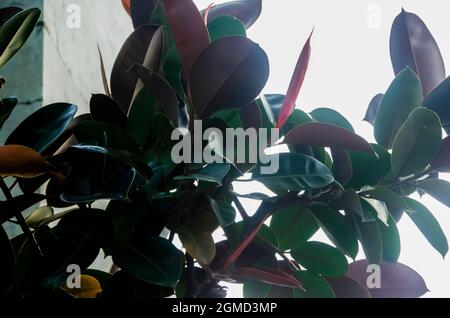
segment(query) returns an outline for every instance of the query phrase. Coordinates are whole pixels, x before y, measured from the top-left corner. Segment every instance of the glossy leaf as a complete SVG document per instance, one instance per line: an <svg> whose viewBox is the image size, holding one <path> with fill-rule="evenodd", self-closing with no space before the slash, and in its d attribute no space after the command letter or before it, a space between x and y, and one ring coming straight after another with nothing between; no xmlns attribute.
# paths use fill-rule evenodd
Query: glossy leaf
<svg viewBox="0 0 450 318"><path fill-rule="evenodd" d="M328 108L319 108L314 110L310 113L310 115L314 120L315 121L329 124L342 128L346 129L354 133L354 129L351 124L346 118L336 111L332 109Z"/></svg>
<svg viewBox="0 0 450 318"><path fill-rule="evenodd" d="M272 217L270 224L270 228L275 234L278 239L279 244L279 249L284 251L293 248L297 245L310 239L317 231L319 227L314 217L307 208L296 205L292 205L276 211Z"/></svg>
<svg viewBox="0 0 450 318"><path fill-rule="evenodd" d="M157 74L149 70L141 65L136 64L132 66L131 71L135 73L142 81L145 87L157 100L159 105L164 112L174 125L178 126L178 103L177 96L168 82Z"/></svg>
<svg viewBox="0 0 450 318"><path fill-rule="evenodd" d="M405 202L404 198L388 188L382 187L377 187L371 190L367 190L367 194L365 197L377 200L385 203L388 205L398 209L405 210L409 210L409 205Z"/></svg>
<svg viewBox="0 0 450 318"><path fill-rule="evenodd" d="M192 172L186 176L178 176L173 179L178 180L192 180L194 179L204 181L213 182L222 185L222 180L228 173L230 169L230 165L226 163L222 164L216 164L209 164L197 171Z"/></svg>
<svg viewBox="0 0 450 318"><path fill-rule="evenodd" d="M334 298L336 297L331 287L328 283L324 278L309 271L296 271L294 275L297 279L301 282L304 289L298 289L300 288L293 289L293 293L295 298Z"/></svg>
<svg viewBox="0 0 450 318"><path fill-rule="evenodd" d="M309 271L326 276L343 276L347 271L347 261L344 255L336 248L320 242L309 241L296 245L291 251L292 258Z"/></svg>
<svg viewBox="0 0 450 318"><path fill-rule="evenodd" d="M422 204L412 199L407 198L406 201L410 207L413 211L410 213L408 215L416 225L430 244L444 257L445 257L449 249L448 245L448 241L439 223L430 211Z"/></svg>
<svg viewBox="0 0 450 318"><path fill-rule="evenodd" d="M358 151L369 152L373 152L373 151L369 143L361 137L348 130L332 125L324 123L316 123L308 123L298 126L290 131L286 136L284 140L284 143L292 145L306 145L324 147L333 147Z"/></svg>
<svg viewBox="0 0 450 318"><path fill-rule="evenodd" d="M106 95L99 94L95 94L91 96L90 105L90 113L93 120L101 121L107 123L117 126L121 128L126 128L127 117L120 106L112 99Z"/></svg>
<svg viewBox="0 0 450 318"><path fill-rule="evenodd" d="M294 110L296 101L300 92L308 68L311 51L310 41L313 33L311 33L306 42L301 52L298 60L288 89L282 106L280 112L277 122L276 127L281 128Z"/></svg>
<svg viewBox="0 0 450 318"><path fill-rule="evenodd" d="M256 98L266 84L269 74L269 64L267 55L258 45L245 37L237 36L233 36L220 39L214 42L204 49L195 61L192 67L192 72L190 76L189 85L190 94L195 111L198 116L202 118L208 117L214 113L223 110L247 105Z"/></svg>
<svg viewBox="0 0 450 318"><path fill-rule="evenodd" d="M400 236L394 217L390 213L388 217L387 225L379 220L377 221L380 232L382 237L383 243L383 261L393 263L397 263L400 256L401 249L401 245Z"/></svg>
<svg viewBox="0 0 450 318"><path fill-rule="evenodd" d="M41 108L28 117L10 134L5 143L7 145L22 145L30 148L38 152L42 152L48 148L65 130L69 125L73 118L77 110L77 106L65 103L56 103Z"/></svg>
<svg viewBox="0 0 450 318"><path fill-rule="evenodd" d="M354 189L348 189L343 192L339 198L332 203L332 206L340 210L343 210L348 213L359 216L363 222L368 222L376 220L373 214L368 212L362 208L360 197Z"/></svg>
<svg viewBox="0 0 450 318"><path fill-rule="evenodd" d="M138 28L129 36L123 45L115 61L112 69L110 82L111 88L111 93L114 100L121 106L125 113L127 113L135 93L135 89L138 82L138 76L129 70L133 64L143 64L151 41L155 33L159 27L154 25L147 25Z"/></svg>
<svg viewBox="0 0 450 318"><path fill-rule="evenodd" d="M438 116L431 111L425 108L417 108L410 116L399 131L393 143L392 160L392 169L395 175L400 176L407 176L421 171L426 168L439 152L442 136L442 130Z"/></svg>
<svg viewBox="0 0 450 318"><path fill-rule="evenodd" d="M215 200L209 196L207 198L210 204L212 210L218 218L219 222L222 227L226 227L230 225L234 222L236 216L236 212L234 208L230 206L226 206L225 204L220 204Z"/></svg>
<svg viewBox="0 0 450 318"><path fill-rule="evenodd" d="M287 191L298 191L321 188L326 186L333 182L334 179L332 174L328 168L314 158L302 154L294 153L282 153L276 155L279 156L279 168L277 172L273 174L263 174L257 166L252 175L252 180L259 181L266 185L280 188Z"/></svg>
<svg viewBox="0 0 450 318"><path fill-rule="evenodd" d="M10 6L9 7L1 8L0 9L0 28L14 16L20 12L22 11L22 9L18 7Z"/></svg>
<svg viewBox="0 0 450 318"><path fill-rule="evenodd" d="M73 132L78 141L82 143L101 146L106 148L119 149L125 150L134 153L140 153L140 147L135 138L119 127L111 124L92 120L90 121L85 121L80 123L73 128Z"/></svg>
<svg viewBox="0 0 450 318"><path fill-rule="evenodd" d="M445 66L438 46L435 40L425 24L417 15L406 11L402 8L402 12L397 16L392 25L390 43L390 53L393 67L396 75L407 67L413 70L419 77L422 83L424 96L429 93L445 79Z"/></svg>
<svg viewBox="0 0 450 318"><path fill-rule="evenodd" d="M80 287L70 288L66 286L68 285L62 286L64 290L71 295L76 298L91 299L96 298L102 292L102 288L98 280L93 277L88 275L82 274L80 277Z"/></svg>
<svg viewBox="0 0 450 318"><path fill-rule="evenodd" d="M450 95L450 77L443 81L437 88L428 94L425 98L423 102L423 106L428 108L438 114L442 123L442 125L448 134L450 131L450 109L449 105Z"/></svg>
<svg viewBox="0 0 450 318"><path fill-rule="evenodd" d="M354 233L341 214L337 211L324 204L316 204L310 206L310 209L317 220L320 226L327 236L336 246L339 249L344 253L354 259L358 252L358 243Z"/></svg>
<svg viewBox="0 0 450 318"><path fill-rule="evenodd" d="M168 241L161 238L153 237L142 241L115 248L113 254L113 259L116 264L126 272L134 277L142 280L148 283L162 286L166 286L174 288L181 276L182 270L182 253L173 245Z"/></svg>
<svg viewBox="0 0 450 318"><path fill-rule="evenodd" d="M54 215L53 207L45 206L37 209L31 214L26 218L26 222L29 227L34 228L38 227L41 222L50 217Z"/></svg>
<svg viewBox="0 0 450 318"><path fill-rule="evenodd" d="M133 24L136 30L141 26L145 26L150 24L150 19L151 15L159 1L160 0L127 0L130 2L125 7L131 16Z"/></svg>
<svg viewBox="0 0 450 318"><path fill-rule="evenodd" d="M372 125L374 125L376 116L382 100L384 96L384 94L376 94L378 95L374 96L369 105L364 118L363 120L371 124Z"/></svg>
<svg viewBox="0 0 450 318"><path fill-rule="evenodd" d="M374 131L375 138L380 145L388 149L391 149L396 135L413 110L422 105L423 97L420 81L416 74L409 68L407 68L397 75L397 76L391 84L381 101L378 111L375 118Z"/></svg>
<svg viewBox="0 0 450 318"><path fill-rule="evenodd" d="M244 25L237 18L230 16L222 16L215 19L208 23L207 28L208 26L208 31L212 42L224 37L231 36L246 36L246 31Z"/></svg>
<svg viewBox="0 0 450 318"><path fill-rule="evenodd" d="M352 163L349 156L347 151L343 149L339 148L335 148L331 148L331 153L333 160L332 171L335 178L341 185L345 185L349 182L352 177L353 173Z"/></svg>
<svg viewBox="0 0 450 318"><path fill-rule="evenodd" d="M327 277L326 279L328 283L331 287L337 298L353 298L351 299L360 298L371 298L371 296L367 290L362 286L366 285L361 285L355 280L347 276L343 276L341 277Z"/></svg>
<svg viewBox="0 0 450 318"><path fill-rule="evenodd" d="M176 47L174 46L166 53L163 59L162 64L162 68L164 75L165 79L170 83L173 89L179 97L185 97L185 92L182 79L182 75L183 69L178 51Z"/></svg>
<svg viewBox="0 0 450 318"><path fill-rule="evenodd" d="M380 267L381 271L380 273L381 283L380 288L369 289L371 296L375 298L417 298L428 292L428 290L422 277L409 267L400 263L395 264L383 262ZM367 272L368 264L367 260L360 260L349 265L349 272L346 274L355 280L362 286L366 286L366 282L372 272Z"/></svg>
<svg viewBox="0 0 450 318"><path fill-rule="evenodd" d="M450 172L450 137L446 137L442 142L438 153L431 163L431 168L436 171L441 172Z"/></svg>
<svg viewBox="0 0 450 318"><path fill-rule="evenodd" d="M0 67L4 66L22 47L25 43L33 31L41 15L41 11L35 7L30 9L24 10L19 12L13 16L5 23L0 28Z"/></svg>
<svg viewBox="0 0 450 318"><path fill-rule="evenodd" d="M212 21L219 17L224 16L232 16L237 18L244 24L247 29L254 24L259 17L261 13L262 9L262 0L241 0L237 1L231 1L216 5L212 6L208 12L208 21ZM201 14L204 15L206 11L204 9Z"/></svg>
<svg viewBox="0 0 450 318"><path fill-rule="evenodd" d="M436 179L427 179L429 180L421 181L418 185L419 188L426 193L450 208L450 182L444 180Z"/></svg>
<svg viewBox="0 0 450 318"><path fill-rule="evenodd" d="M214 241L210 233L205 233L204 229L202 229L193 225L183 225L177 229L177 233L181 242L183 246L189 254L199 262L206 265L211 263L215 256L216 251Z"/></svg>
<svg viewBox="0 0 450 318"><path fill-rule="evenodd" d="M14 97L10 97L0 100L0 129L2 128L5 122L10 116L14 109L18 103L18 99Z"/></svg>
<svg viewBox="0 0 450 318"><path fill-rule="evenodd" d="M192 0L186 0L181 2L177 0L165 0L164 5L167 17L184 69L184 77L186 81L190 79L191 70L196 59L205 48L209 45L210 41L208 32L200 13Z"/></svg>
<svg viewBox="0 0 450 318"><path fill-rule="evenodd" d="M25 178L32 178L40 176L54 169L38 152L26 147L17 145L0 146L0 176L2 177L11 176Z"/></svg>
<svg viewBox="0 0 450 318"><path fill-rule="evenodd" d="M274 269L268 268L237 268L233 273L233 277L239 280L256 280L273 285L287 287L302 288L301 283L293 276L282 271Z"/></svg>
<svg viewBox="0 0 450 318"><path fill-rule="evenodd" d="M357 190L365 186L373 186L380 182L389 172L391 169L391 156L387 150L376 144L371 144L372 149L374 150L375 154L362 152L350 151L348 152L351 160L353 173L352 177L346 186L349 188L353 188Z"/></svg>

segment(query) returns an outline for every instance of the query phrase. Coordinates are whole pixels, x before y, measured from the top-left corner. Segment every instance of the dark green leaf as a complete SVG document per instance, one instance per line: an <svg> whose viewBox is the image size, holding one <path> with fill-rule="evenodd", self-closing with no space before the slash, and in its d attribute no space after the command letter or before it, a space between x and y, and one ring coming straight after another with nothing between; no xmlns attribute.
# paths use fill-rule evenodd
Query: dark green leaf
<svg viewBox="0 0 450 318"><path fill-rule="evenodd" d="M340 210L344 210L348 213L356 215L361 218L362 222L366 222L375 221L375 218L373 214L368 212L364 209L362 207L361 201L359 196L354 189L347 189L342 193L340 197L331 204L334 207Z"/></svg>
<svg viewBox="0 0 450 318"><path fill-rule="evenodd" d="M419 78L417 76L409 67L397 75L385 94L381 102L375 118L374 129L375 138L380 145L388 149L391 149L396 135L413 110L417 107L421 106L423 99L422 89Z"/></svg>
<svg viewBox="0 0 450 318"><path fill-rule="evenodd" d="M412 199L407 198L406 201L411 208L412 212L408 213L408 215L413 221L428 241L444 258L448 251L448 242L446 237L439 223L430 211L422 204Z"/></svg>
<svg viewBox="0 0 450 318"><path fill-rule="evenodd" d="M182 80L182 73L183 69L178 51L176 47L174 46L166 53L162 63L162 71L163 69L165 79L168 81L179 97L184 97L185 93Z"/></svg>
<svg viewBox="0 0 450 318"><path fill-rule="evenodd" d="M190 83L190 93L195 111L198 116L202 118L208 117L214 113L223 110L244 106L248 104L255 99L265 85L267 81L269 73L269 65L266 53L255 43L244 37L236 36L222 38L211 44L198 56L193 65L189 83ZM233 51L233 55L228 53Z"/></svg>
<svg viewBox="0 0 450 318"><path fill-rule="evenodd" d="M367 191L368 194L366 196L367 198L374 199L379 201L384 202L388 205L398 209L406 210L410 210L408 205L401 196L389 189L384 187L377 187L377 188L370 190Z"/></svg>
<svg viewBox="0 0 450 318"><path fill-rule="evenodd" d="M156 6L161 0L130 0L130 12L134 28L136 29L141 26L145 26L150 24L150 17Z"/></svg>
<svg viewBox="0 0 450 318"><path fill-rule="evenodd" d="M401 128L396 136L393 144L392 159L392 169L395 175L399 176L407 176L421 171L426 168L439 152L442 136L442 130L438 116L433 112L424 108L417 108L410 116Z"/></svg>
<svg viewBox="0 0 450 318"><path fill-rule="evenodd" d="M241 0L237 1L231 1L217 5L215 5L209 9L208 16L208 20L211 21L221 16L232 16L238 18L248 29L256 21L261 13L262 9L262 0ZM206 11L202 11L203 16Z"/></svg>
<svg viewBox="0 0 450 318"><path fill-rule="evenodd" d="M30 9L24 10L11 17L7 22L0 27L0 67L4 66L22 47L25 43L33 31L39 19L41 12L38 8L32 8Z"/></svg>
<svg viewBox="0 0 450 318"><path fill-rule="evenodd" d="M450 136L448 136L442 141L439 152L433 160L431 164L431 169L432 169L439 172L450 172Z"/></svg>
<svg viewBox="0 0 450 318"><path fill-rule="evenodd" d="M320 242L309 241L296 245L291 251L292 258L309 271L326 276L341 276L346 273L348 264L345 256L338 249Z"/></svg>
<svg viewBox="0 0 450 318"><path fill-rule="evenodd" d="M0 100L0 129L2 128L5 122L10 116L11 114L18 102L17 98L13 97L11 97Z"/></svg>
<svg viewBox="0 0 450 318"><path fill-rule="evenodd" d="M236 212L234 208L230 205L228 205L224 203L219 204L218 202L209 196L207 196L207 198L210 204L212 210L218 218L219 222L222 227L226 227L230 225L234 222L236 216Z"/></svg>
<svg viewBox="0 0 450 318"><path fill-rule="evenodd" d="M216 251L214 241L210 233L206 233L204 229L199 226L189 225L183 225L177 229L177 233L181 242L183 246L189 254L199 262L206 265L211 263L215 256Z"/></svg>
<svg viewBox="0 0 450 318"><path fill-rule="evenodd" d="M90 112L93 120L95 120L115 125L119 127L124 129L126 128L127 118L126 114L124 113L122 109L114 100L107 96L102 94L93 94L90 101Z"/></svg>
<svg viewBox="0 0 450 318"><path fill-rule="evenodd" d="M46 196L39 194L23 194L13 198L13 199L8 201L0 202L0 224L3 224L7 220L15 216L17 212L21 212L44 200Z"/></svg>
<svg viewBox="0 0 450 318"><path fill-rule="evenodd" d="M260 181L266 185L271 186L279 187L285 190L300 191L304 190L321 188L326 186L333 182L333 176L328 168L314 158L302 154L292 153L282 153L275 156L279 156L279 168L277 172L273 174L267 174L261 173L261 169L257 166L254 170L252 177L252 180Z"/></svg>
<svg viewBox="0 0 450 318"><path fill-rule="evenodd" d="M397 263L400 255L401 249L401 244L399 232L396 223L395 219L393 217L390 212L388 219L387 225L377 219L378 226L382 237L383 243L383 261L394 263Z"/></svg>
<svg viewBox="0 0 450 318"><path fill-rule="evenodd" d="M193 180L193 179L205 181L212 182L222 185L222 180L228 173L230 169L230 164L225 163L223 164L209 164L197 171L192 172L186 176L178 176L173 179L178 180Z"/></svg>
<svg viewBox="0 0 450 318"><path fill-rule="evenodd" d="M215 19L208 23L208 29L211 40L213 42L221 38L229 36L246 36L246 31L244 25L237 18L230 16L222 16Z"/></svg>
<svg viewBox="0 0 450 318"><path fill-rule="evenodd" d="M183 261L183 254L171 243L164 239L156 237L151 238L123 246L116 247L113 252L113 261L128 274L147 283L175 288L176 285L181 276Z"/></svg>
<svg viewBox="0 0 450 318"><path fill-rule="evenodd" d="M327 123L333 125L346 129L352 132L354 132L354 128L352 126L348 121L348 120L335 110L327 108L320 108L313 110L310 114L313 119L317 122Z"/></svg>
<svg viewBox="0 0 450 318"><path fill-rule="evenodd" d="M297 288L293 289L294 297L297 298L334 298L336 297L331 287L324 278L317 275L308 271L295 271L294 275L301 283L304 289L304 290Z"/></svg>
<svg viewBox="0 0 450 318"><path fill-rule="evenodd" d="M372 125L374 125L376 116L377 113L382 100L384 96L384 94L377 94L377 95L373 97L373 98L369 104L366 114L363 120L371 124Z"/></svg>
<svg viewBox="0 0 450 318"><path fill-rule="evenodd" d="M13 16L22 11L22 9L18 7L8 6L10 7L0 8L0 27L1 27L13 17Z"/></svg>
<svg viewBox="0 0 450 318"><path fill-rule="evenodd" d="M73 118L77 110L77 106L65 103L55 103L41 108L27 118L10 134L5 143L6 145L10 144L23 145L35 150L38 152L42 152L50 146L65 130L69 125Z"/></svg>
<svg viewBox="0 0 450 318"><path fill-rule="evenodd" d="M271 219L270 228L275 234L278 239L279 245L279 249L284 251L292 248L299 244L308 240L316 233L319 227L314 217L308 209L297 205L291 205L291 206L281 209L275 212Z"/></svg>
<svg viewBox="0 0 450 318"><path fill-rule="evenodd" d="M450 77L444 81L434 90L428 94L425 98L423 102L423 106L428 108L433 111L437 113L442 123L442 125L448 134L450 132L449 128L450 124L450 109L449 105L450 95Z"/></svg>

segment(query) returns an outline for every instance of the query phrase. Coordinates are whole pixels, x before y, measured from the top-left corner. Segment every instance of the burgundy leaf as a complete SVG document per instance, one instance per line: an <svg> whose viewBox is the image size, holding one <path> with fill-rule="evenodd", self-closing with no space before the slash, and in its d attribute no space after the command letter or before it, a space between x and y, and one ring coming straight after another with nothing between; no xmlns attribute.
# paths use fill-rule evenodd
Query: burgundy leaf
<svg viewBox="0 0 450 318"><path fill-rule="evenodd" d="M443 172L450 172L450 135L443 140L438 154L431 164L431 168L436 171Z"/></svg>
<svg viewBox="0 0 450 318"><path fill-rule="evenodd" d="M382 262L380 266L380 288L369 288L369 291L372 297L377 298L416 298L423 295L429 291L422 277L412 269L405 265L398 263L392 263ZM367 281L373 282L370 275L374 273L368 270L368 262L365 260L360 260L349 265L349 269L347 275L355 280L362 286L367 286Z"/></svg>
<svg viewBox="0 0 450 318"><path fill-rule="evenodd" d="M217 5L210 8L208 15L209 16L208 21L212 21L218 17L227 15L235 17L241 21L247 29L254 24L259 17L261 13L262 9L262 0L242 0L238 1L232 1ZM205 18L207 11L207 9L202 11L202 14Z"/></svg>
<svg viewBox="0 0 450 318"><path fill-rule="evenodd" d="M382 99L384 96L384 94L377 94L377 95L373 97L373 98L369 104L366 114L363 120L371 124L372 125L374 125L376 114L381 103Z"/></svg>
<svg viewBox="0 0 450 318"><path fill-rule="evenodd" d="M122 0L122 3L123 7L127 13L131 16L131 0Z"/></svg>
<svg viewBox="0 0 450 318"><path fill-rule="evenodd" d="M390 41L390 51L393 67L396 75L403 71L406 67L410 67L418 76L422 83L424 97L440 84L445 78L445 66L438 45L424 22L416 15L402 10L402 12L397 16L392 25Z"/></svg>
<svg viewBox="0 0 450 318"><path fill-rule="evenodd" d="M303 288L300 282L294 277L282 271L274 269L268 268L261 269L253 268L239 268L234 271L232 276L239 281L251 280L255 280L278 286L294 288Z"/></svg>
<svg viewBox="0 0 450 318"><path fill-rule="evenodd" d="M179 52L184 71L184 77L186 81L190 78L190 74L192 66L195 60L200 54L210 43L209 34L202 17L200 13L192 0L186 0L182 1L176 0L165 0L164 3L168 20L170 25L176 46Z"/></svg>
<svg viewBox="0 0 450 318"><path fill-rule="evenodd" d="M177 126L178 122L178 100L176 94L168 82L157 74L147 69L141 65L136 64L132 66L132 72L138 76L143 83L145 88L157 99L159 105L166 114L171 121Z"/></svg>
<svg viewBox="0 0 450 318"><path fill-rule="evenodd" d="M327 277L326 279L329 284L333 290L337 298L371 298L370 294L367 289L361 286L358 282L351 278L347 276L341 277Z"/></svg>
<svg viewBox="0 0 450 318"><path fill-rule="evenodd" d="M117 101L124 111L127 113L131 103L138 80L136 74L128 71L133 64L143 64L151 41L155 33L159 27L150 25L138 28L130 35L123 45L117 57L112 70L110 83L111 85L111 92L113 99Z"/></svg>
<svg viewBox="0 0 450 318"><path fill-rule="evenodd" d="M109 97L105 95L99 94L93 94L90 101L90 111L92 119L112 124L125 129L127 124L127 117L121 108L114 100Z"/></svg>
<svg viewBox="0 0 450 318"><path fill-rule="evenodd" d="M100 49L99 45L97 45L98 49L100 62L100 66L102 81L104 88L105 94L109 97L111 97L110 88L109 90L109 85L106 73L103 57Z"/></svg>
<svg viewBox="0 0 450 318"><path fill-rule="evenodd" d="M208 117L214 113L223 110L245 106L254 100L258 96L268 80L269 72L269 64L267 55L258 45L245 37L237 36L230 36L218 40L208 46L195 61L192 70L189 89L195 112L199 117L203 118Z"/></svg>
<svg viewBox="0 0 450 318"><path fill-rule="evenodd" d="M311 32L302 50L300 55L285 98L282 106L276 127L281 128L287 120L292 113L295 107L295 104L299 94L305 78L309 63L311 52L311 47L310 42L313 32Z"/></svg>
<svg viewBox="0 0 450 318"><path fill-rule="evenodd" d="M152 13L156 6L160 0L128 0L128 2L132 1L129 6L129 12L132 18L133 24L136 29L141 26L149 25ZM127 8L124 3L124 7Z"/></svg>
<svg viewBox="0 0 450 318"><path fill-rule="evenodd" d="M261 127L261 112L255 100L249 104L240 108L240 116L243 126L244 129L250 128L255 128L257 129Z"/></svg>
<svg viewBox="0 0 450 318"><path fill-rule="evenodd" d="M349 156L346 150L339 148L332 147L331 152L333 160L333 174L338 182L342 185L344 185L348 183L352 177L353 173L352 164Z"/></svg>
<svg viewBox="0 0 450 318"><path fill-rule="evenodd" d="M373 151L369 143L363 138L348 130L332 125L324 123L313 122L300 125L289 131L284 140L284 143L292 145L303 145L338 148L349 150L368 152L373 152Z"/></svg>

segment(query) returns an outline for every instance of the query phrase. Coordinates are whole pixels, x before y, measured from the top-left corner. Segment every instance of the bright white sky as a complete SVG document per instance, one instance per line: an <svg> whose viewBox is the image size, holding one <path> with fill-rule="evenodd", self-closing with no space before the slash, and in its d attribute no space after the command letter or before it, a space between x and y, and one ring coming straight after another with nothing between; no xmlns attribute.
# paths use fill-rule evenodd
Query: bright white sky
<svg viewBox="0 0 450 318"><path fill-rule="evenodd" d="M447 1L429 0L380 0L376 1L360 0L335 1L329 0L301 1L295 0L264 0L262 17L248 32L251 39L260 44L268 54L271 66L271 76L263 93L285 93L300 50L313 26L315 30L312 42L312 53L310 65L303 89L297 103L297 107L308 112L319 107L330 107L342 113L353 125L358 133L373 143L372 127L361 120L364 116L368 103L375 94L384 92L394 77L389 56L389 35L392 22L403 6L408 11L418 14L426 23L438 42L448 69L450 69L450 42L448 38L449 21L444 12L448 12L450 7ZM409 218L405 216L398 225L402 241L402 250L400 261L416 270L425 280L430 291L425 297L450 297L450 260L444 260L428 243ZM426 196L419 200L428 207L439 221L446 234L450 237L450 209ZM238 297L242 295L241 288L231 287L229 296ZM205 8L213 0L195 0L199 8ZM253 192L258 190L246 183L239 190L243 192ZM256 208L253 202L244 202L251 211ZM371 16L374 12L379 14L379 18ZM217 4L225 1L214 1Z"/></svg>

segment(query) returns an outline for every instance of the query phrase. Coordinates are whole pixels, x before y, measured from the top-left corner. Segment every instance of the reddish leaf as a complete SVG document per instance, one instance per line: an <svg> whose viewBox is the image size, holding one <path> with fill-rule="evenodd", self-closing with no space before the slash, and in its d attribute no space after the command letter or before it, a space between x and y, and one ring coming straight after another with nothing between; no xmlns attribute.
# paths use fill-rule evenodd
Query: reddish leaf
<svg viewBox="0 0 450 318"><path fill-rule="evenodd" d="M347 276L341 277L327 277L326 279L329 284L333 290L337 298L371 298L370 294L367 289L361 286L358 282L351 278Z"/></svg>
<svg viewBox="0 0 450 318"><path fill-rule="evenodd" d="M0 176L3 177L9 176L25 178L32 178L40 176L51 171L52 167L39 153L27 147L18 145L9 145L0 147Z"/></svg>
<svg viewBox="0 0 450 318"><path fill-rule="evenodd" d="M122 0L122 4L126 12L131 16L131 0Z"/></svg>
<svg viewBox="0 0 450 318"><path fill-rule="evenodd" d="M368 290L373 298L416 298L423 295L429 291L422 277L416 272L407 266L399 263L391 263L383 262L380 266L380 288L372 288ZM367 286L367 280L372 281L369 276L374 272L368 270L368 262L365 260L360 260L349 265L349 269L347 275L355 280L362 286Z"/></svg>
<svg viewBox="0 0 450 318"><path fill-rule="evenodd" d="M126 128L127 122L127 117L121 108L114 100L109 97L105 95L99 94L92 94L90 102L90 111L92 119L112 124L122 128Z"/></svg>
<svg viewBox="0 0 450 318"><path fill-rule="evenodd" d="M200 54L210 43L209 34L200 13L192 0L186 0L182 1L176 0L165 0L164 2L166 13L177 48L178 49L184 70L184 77L186 81L190 78L190 73L194 61Z"/></svg>
<svg viewBox="0 0 450 318"><path fill-rule="evenodd" d="M431 92L435 88L445 79L445 66L438 46L435 40L425 24L417 15L402 10L402 12L397 16L392 25L390 43L390 53L393 66L396 76L407 67L411 68L421 80L424 96Z"/></svg>
<svg viewBox="0 0 450 318"><path fill-rule="evenodd" d="M311 51L310 41L313 33L312 31L302 50L295 69L285 98L282 106L276 127L281 128L287 120L295 108L295 104L299 94L305 78L309 63Z"/></svg>
<svg viewBox="0 0 450 318"><path fill-rule="evenodd" d="M346 150L339 148L335 148L331 148L331 152L333 160L333 174L338 182L342 185L344 185L348 183L352 177L353 174L352 163L348 154Z"/></svg>
<svg viewBox="0 0 450 318"><path fill-rule="evenodd" d="M242 0L238 1L232 1L217 5L210 9L208 15L209 16L208 20L211 21L221 16L232 16L237 18L244 24L247 29L254 24L259 17L261 13L262 9L262 0ZM205 18L207 11L207 9L202 11L202 14Z"/></svg>
<svg viewBox="0 0 450 318"><path fill-rule="evenodd" d="M373 97L373 98L369 104L366 114L363 120L371 124L372 125L374 125L376 114L381 103L381 101L384 96L384 94L377 94L377 95Z"/></svg>
<svg viewBox="0 0 450 318"><path fill-rule="evenodd" d="M174 125L178 125L178 100L176 94L168 82L155 73L147 69L141 65L135 64L132 68L132 72L136 74L142 81L145 88L158 100L159 105L173 123Z"/></svg>
<svg viewBox="0 0 450 318"><path fill-rule="evenodd" d="M130 13L135 29L149 24L151 16L156 6L160 0L131 0Z"/></svg>
<svg viewBox="0 0 450 318"><path fill-rule="evenodd" d="M136 74L128 71L133 64L143 64L151 41L155 33L159 27L148 25L136 29L128 38L123 45L117 57L112 70L110 83L111 85L111 92L113 99L117 101L124 111L127 112L130 106L138 80Z"/></svg>
<svg viewBox="0 0 450 318"><path fill-rule="evenodd" d="M313 122L300 125L289 131L284 140L284 143L292 145L304 145L324 147L332 147L350 150L369 152L373 152L373 151L369 143L361 137L347 130L330 124Z"/></svg>
<svg viewBox="0 0 450 318"><path fill-rule="evenodd" d="M450 172L450 135L443 140L438 154L431 164L431 168L436 171L443 172Z"/></svg>
<svg viewBox="0 0 450 318"><path fill-rule="evenodd" d="M190 94L196 114L202 118L208 117L214 113L223 110L245 106L254 100L258 95L266 84L269 74L269 63L266 53L255 43L245 37L237 36L230 36L217 40L206 48L196 60L193 66L189 83L189 90Z"/></svg>
<svg viewBox="0 0 450 318"><path fill-rule="evenodd" d="M282 271L274 269L268 268L261 269L253 268L239 268L234 271L232 276L239 281L254 280L259 281L270 284L284 287L299 288L303 289L301 283L294 277Z"/></svg>

